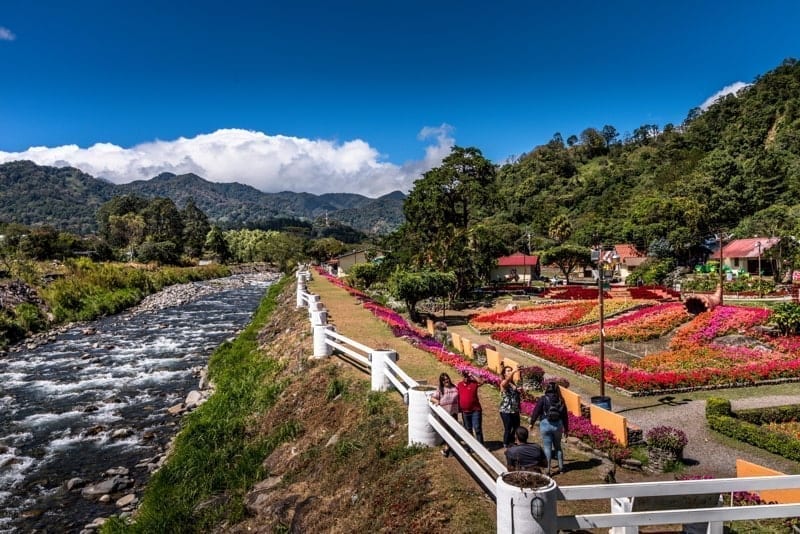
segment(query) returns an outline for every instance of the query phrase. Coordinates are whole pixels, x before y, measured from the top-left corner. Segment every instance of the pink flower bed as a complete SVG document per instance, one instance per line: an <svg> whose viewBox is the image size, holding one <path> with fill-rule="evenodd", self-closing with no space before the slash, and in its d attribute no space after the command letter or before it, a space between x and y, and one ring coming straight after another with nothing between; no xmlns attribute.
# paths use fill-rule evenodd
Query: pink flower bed
<svg viewBox="0 0 800 534"><path fill-rule="evenodd" d="M592 310L595 304L591 301L583 301L574 303L567 303L551 304L516 310L512 310L480 315L471 318L469 322L472 327L481 332L489 332L503 330L518 330L522 328L545 328L560 325L569 325L578 323L586 314Z"/></svg>

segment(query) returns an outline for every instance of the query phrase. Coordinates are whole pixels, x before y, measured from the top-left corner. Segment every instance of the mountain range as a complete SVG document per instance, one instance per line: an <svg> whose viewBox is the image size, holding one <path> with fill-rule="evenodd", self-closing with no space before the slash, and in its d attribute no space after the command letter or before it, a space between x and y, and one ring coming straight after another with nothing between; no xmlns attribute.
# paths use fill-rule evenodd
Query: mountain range
<svg viewBox="0 0 800 534"><path fill-rule="evenodd" d="M310 220L325 217L370 234L385 234L397 228L403 221L402 207L406 195L398 191L373 199L358 194L334 193L319 195L292 192L266 193L247 185L210 182L194 174L179 175L163 173L151 179L123 184L114 184L94 177L75 168L41 166L29 161L18 161L0 164L0 221L18 223L31 226L45 225L80 234L87 234L96 231L96 211L103 204L115 196L133 194L149 198L156 197L170 198L181 209L191 199L208 216L210 221L226 228L237 228L255 226L260 222L274 218L294 218Z"/></svg>

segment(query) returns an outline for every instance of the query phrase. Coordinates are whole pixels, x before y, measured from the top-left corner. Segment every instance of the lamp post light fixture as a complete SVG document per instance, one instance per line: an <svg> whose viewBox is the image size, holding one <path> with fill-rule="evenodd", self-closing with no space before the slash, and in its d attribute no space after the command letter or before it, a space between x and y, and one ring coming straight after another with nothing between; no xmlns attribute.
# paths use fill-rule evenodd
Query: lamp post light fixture
<svg viewBox="0 0 800 534"><path fill-rule="evenodd" d="M604 320L604 283L605 279L604 272L608 267L613 276L613 271L619 259L619 255L614 250L610 251L604 251L602 243L597 250L592 250L591 255L591 259L596 261L598 272L598 293L599 315L599 370L600 396L605 398L605 343Z"/></svg>

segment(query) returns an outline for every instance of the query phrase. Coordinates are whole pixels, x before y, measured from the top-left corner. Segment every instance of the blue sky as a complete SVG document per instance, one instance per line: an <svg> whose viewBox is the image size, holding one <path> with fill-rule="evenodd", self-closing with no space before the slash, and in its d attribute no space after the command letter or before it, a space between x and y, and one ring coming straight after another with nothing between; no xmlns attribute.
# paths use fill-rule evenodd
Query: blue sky
<svg viewBox="0 0 800 534"><path fill-rule="evenodd" d="M4 0L0 8L0 161L29 158L43 164L72 165L115 182L149 178L161 171L194 172L211 180L244 182L266 191L355 192L375 196L398 189L407 191L420 173L438 164L453 144L478 147L494 163L524 153L560 132L564 138L590 127L615 126L622 135L645 123L681 123L689 110L735 82L748 82L779 65L784 58L800 56L799 1L651 2L407 1L271 2L180 0L172 2Z"/></svg>

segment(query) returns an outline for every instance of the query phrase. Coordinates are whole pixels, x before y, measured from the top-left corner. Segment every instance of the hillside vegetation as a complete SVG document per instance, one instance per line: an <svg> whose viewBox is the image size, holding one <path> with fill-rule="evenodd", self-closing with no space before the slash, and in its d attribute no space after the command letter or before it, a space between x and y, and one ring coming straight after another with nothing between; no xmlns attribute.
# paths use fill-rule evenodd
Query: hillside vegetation
<svg viewBox="0 0 800 534"><path fill-rule="evenodd" d="M149 180L117 185L95 178L74 168L39 166L27 160L0 164L0 222L13 222L30 226L49 225L58 229L84 235L97 230L96 210L103 204L116 196L136 195L148 198L168 198L182 209L192 199L213 223L225 228L266 227L272 219L291 218L311 221L328 216L329 221L347 225L362 231L370 232L376 229L386 231L394 230L402 220L402 203L404 196L397 192L375 199L356 194L319 194L287 192L265 193L250 186L234 183L220 183L210 182L194 174L178 175L163 173Z"/></svg>

